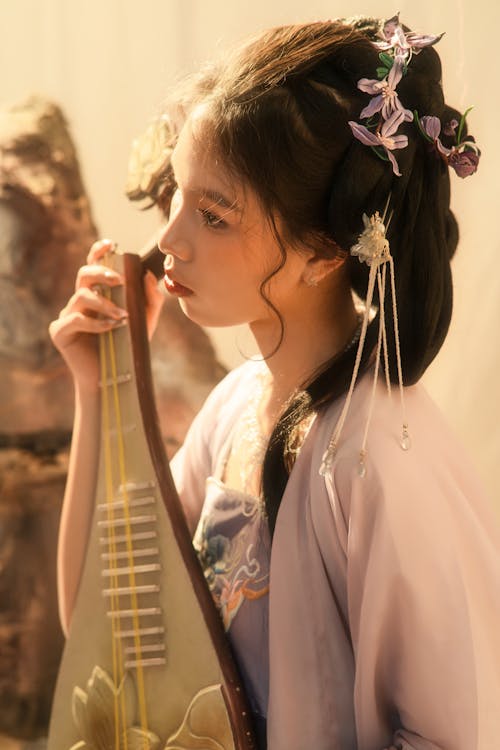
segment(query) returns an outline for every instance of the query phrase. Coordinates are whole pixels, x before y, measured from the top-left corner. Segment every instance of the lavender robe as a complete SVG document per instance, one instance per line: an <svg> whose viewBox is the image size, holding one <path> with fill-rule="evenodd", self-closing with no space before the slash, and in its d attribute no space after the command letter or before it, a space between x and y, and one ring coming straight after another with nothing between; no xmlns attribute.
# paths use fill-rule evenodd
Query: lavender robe
<svg viewBox="0 0 500 750"><path fill-rule="evenodd" d="M500 538L498 521L459 445L421 385L404 389L412 446L407 453L400 448L401 416L397 393L391 399L379 384L368 439L365 478L358 476L358 461L372 384L368 374L357 385L331 474L326 479L318 474L321 461L344 400L335 401L315 419L294 467L280 507L272 548L270 580L268 750L498 750L500 744ZM173 462L174 474L190 525L194 531L204 500L206 478L213 474L229 433L252 390L257 363L249 362L229 374L213 391L191 428L184 445Z"/></svg>

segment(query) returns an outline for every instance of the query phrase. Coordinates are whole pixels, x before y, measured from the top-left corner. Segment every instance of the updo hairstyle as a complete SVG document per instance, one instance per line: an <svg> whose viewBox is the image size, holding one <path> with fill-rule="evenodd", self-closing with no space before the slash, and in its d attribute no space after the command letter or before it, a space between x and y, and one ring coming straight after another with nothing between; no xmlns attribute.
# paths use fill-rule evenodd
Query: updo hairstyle
<svg viewBox="0 0 500 750"><path fill-rule="evenodd" d="M223 60L223 65L206 69L190 80L177 102L184 117L199 103L206 104L205 146L215 153L226 171L255 191L280 243L284 262L287 246L306 245L322 257L345 256L353 290L362 300L366 294L369 268L348 254L363 229L362 214L382 213L390 193L394 214L387 234L394 260L403 374L405 384L416 383L439 350L448 330L452 308L452 285L450 263L458 241L458 226L449 206L450 193L449 170L410 121L398 131L408 136L408 147L395 152L402 177L394 176L391 166L354 138L347 121L356 120L371 98L356 87L360 78L375 78L380 58L372 42L383 25L376 19L358 19L278 27L259 34ZM347 390L354 363L355 347L326 364L292 399L271 436L264 464L263 489L272 532L291 466L287 445L297 425L313 410L319 409ZM434 48L428 47L414 55L397 91L406 109L439 117L443 125L461 116L445 105L441 84L441 62ZM391 303L385 302L391 379L397 383L397 374ZM368 368L378 333L378 315L370 323L361 368ZM277 230L276 217L280 218L281 233ZM266 279L261 291L265 296Z"/></svg>

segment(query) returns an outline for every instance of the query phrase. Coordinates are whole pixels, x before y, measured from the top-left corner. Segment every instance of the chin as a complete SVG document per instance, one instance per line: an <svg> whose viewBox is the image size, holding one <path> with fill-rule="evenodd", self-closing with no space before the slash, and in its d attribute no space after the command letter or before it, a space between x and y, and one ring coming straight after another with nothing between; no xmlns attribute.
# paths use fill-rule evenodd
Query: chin
<svg viewBox="0 0 500 750"><path fill-rule="evenodd" d="M196 306L192 304L192 298L187 299L179 299L179 304L184 314L193 322L203 327L210 327L217 328L230 327L239 325L248 324L249 320L245 316L239 315L232 315L216 309L210 310L202 309L196 309Z"/></svg>

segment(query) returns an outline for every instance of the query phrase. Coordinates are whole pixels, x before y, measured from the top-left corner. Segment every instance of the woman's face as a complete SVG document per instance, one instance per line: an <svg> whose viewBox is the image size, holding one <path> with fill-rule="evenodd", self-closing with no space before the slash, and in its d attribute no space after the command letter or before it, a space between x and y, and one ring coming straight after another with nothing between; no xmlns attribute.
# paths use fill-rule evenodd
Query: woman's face
<svg viewBox="0 0 500 750"><path fill-rule="evenodd" d="M165 282L167 290L179 299L182 309L189 318L203 326L226 326L248 323L253 326L279 324L261 295L260 288L263 280L280 265L282 256L276 240L254 193L229 177L218 161L203 149L203 117L195 113L188 120L181 131L172 159L177 187L173 196L169 219L160 236L159 247L165 254ZM265 287L265 292L284 318L299 306L298 294L307 254L289 250L285 264Z"/></svg>

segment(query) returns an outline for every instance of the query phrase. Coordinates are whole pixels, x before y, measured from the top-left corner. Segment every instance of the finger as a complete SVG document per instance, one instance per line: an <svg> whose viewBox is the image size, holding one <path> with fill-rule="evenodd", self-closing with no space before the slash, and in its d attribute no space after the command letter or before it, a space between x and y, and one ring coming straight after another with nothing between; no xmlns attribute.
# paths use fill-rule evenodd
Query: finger
<svg viewBox="0 0 500 750"><path fill-rule="evenodd" d="M112 287L125 284L123 275L102 265L94 264L92 265L84 265L78 270L75 285L75 289L86 287L91 288L100 284Z"/></svg>
<svg viewBox="0 0 500 750"><path fill-rule="evenodd" d="M126 319L119 320L108 318L94 318L87 316L80 312L74 312L62 318L58 319L52 322L49 327L49 331L54 344L58 347L63 348L73 341L78 335L83 333L96 334L122 327L128 324Z"/></svg>
<svg viewBox="0 0 500 750"><path fill-rule="evenodd" d="M114 303L111 299L87 287L81 287L72 296L63 310L62 309L58 317L65 317L75 312L80 312L95 317L99 316L120 319L128 316L128 312Z"/></svg>
<svg viewBox="0 0 500 750"><path fill-rule="evenodd" d="M87 258L87 263L92 264L96 262L101 259L105 254L113 249L117 245L113 241L109 239L103 238L93 243L89 251Z"/></svg>

